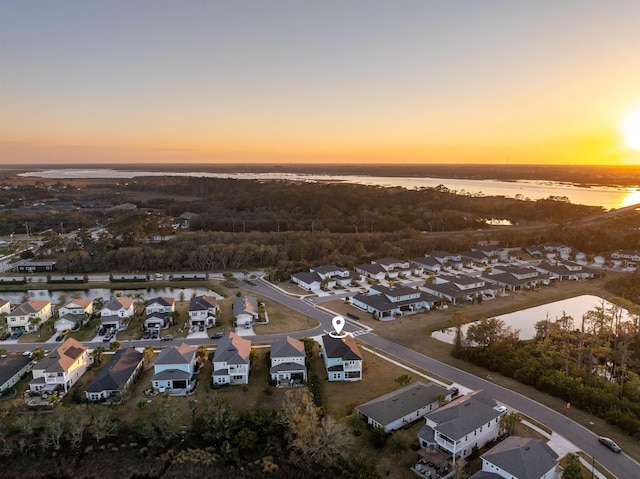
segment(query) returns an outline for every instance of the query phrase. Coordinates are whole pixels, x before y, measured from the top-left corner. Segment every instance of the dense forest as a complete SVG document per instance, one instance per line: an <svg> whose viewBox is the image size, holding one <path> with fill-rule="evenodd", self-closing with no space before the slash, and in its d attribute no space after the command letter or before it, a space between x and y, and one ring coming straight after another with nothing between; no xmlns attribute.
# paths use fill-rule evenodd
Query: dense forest
<svg viewBox="0 0 640 479"><path fill-rule="evenodd" d="M635 212L602 217L599 221L590 221L603 211L599 208L571 204L561 197L534 201L523 198L486 197L447 190L443 187L416 190L371 187L359 185L180 177L153 177L121 182L90 182L82 187L63 184L11 187L0 190L0 201L9 206L2 210L0 228L5 234L24 230L27 224L32 232L47 230L40 256L58 259L58 270L70 273L121 271L242 269L271 266L285 278L288 273L314 264L330 262L350 266L381 256L414 257L439 249L460 252L482 240L497 241L502 246L523 246L548 241L559 241L592 255L620 248L637 248L640 244L640 216ZM116 202L134 203L138 207L132 211L68 206ZM172 219L185 212L193 213L188 231L172 229ZM485 221L492 218L506 219L516 227L491 227ZM39 203L38 209L19 207L26 197ZM66 239L58 233L81 229L72 239ZM88 230L97 224L105 227L97 236ZM62 200L69 208L55 210Z"/></svg>
<svg viewBox="0 0 640 479"><path fill-rule="evenodd" d="M120 479L205 477L210 478L323 478L366 479L378 477L371 457L365 458L353 447L354 433L345 425L324 414L306 390L298 389L287 392L282 409L277 411L263 408L242 412L236 410L214 392L206 404L193 405L191 421L187 426L176 420L180 412L170 397L159 412L130 423L118 419L117 410L100 405L80 404L59 407L55 414L44 414L34 411L3 417L0 426L2 478L87 478Z"/></svg>

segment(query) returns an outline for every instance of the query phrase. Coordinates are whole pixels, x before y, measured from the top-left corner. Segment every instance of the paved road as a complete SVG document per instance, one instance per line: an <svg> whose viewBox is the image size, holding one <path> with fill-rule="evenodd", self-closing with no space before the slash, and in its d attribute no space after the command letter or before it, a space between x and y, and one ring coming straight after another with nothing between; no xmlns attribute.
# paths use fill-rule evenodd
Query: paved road
<svg viewBox="0 0 640 479"><path fill-rule="evenodd" d="M592 457L619 479L640 479L640 464L625 454L615 454L598 443L596 434L570 419L526 397L483 379L465 372L369 332L363 334L362 328L348 320L343 330L350 332L359 332L358 340L417 367L433 373L473 390L483 389L489 392L497 401L517 410L550 428ZM240 280L241 286L252 293L271 299L319 321L319 326L289 334L297 338L320 335L332 330L331 322L333 315L315 307L314 301L302 300L294 295L287 295L259 280L248 282ZM33 348L40 346L46 348L51 348L51 343L26 344L14 344L2 343L2 347L10 351L24 351L26 347ZM143 347L149 345L159 347L168 343L157 341L145 340L121 341L122 346ZM251 337L255 342L271 342L288 334L272 334ZM216 340L187 339L180 340L192 345L213 344ZM104 342L84 343L89 347L105 346Z"/></svg>

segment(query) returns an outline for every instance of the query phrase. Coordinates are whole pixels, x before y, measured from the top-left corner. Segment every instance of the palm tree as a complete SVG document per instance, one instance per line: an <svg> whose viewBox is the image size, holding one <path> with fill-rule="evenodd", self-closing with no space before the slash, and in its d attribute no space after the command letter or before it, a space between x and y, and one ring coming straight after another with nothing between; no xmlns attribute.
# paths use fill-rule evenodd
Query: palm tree
<svg viewBox="0 0 640 479"><path fill-rule="evenodd" d="M105 353L105 348L101 346L99 346L95 348L91 354L93 358L94 362L99 364L102 362L103 356L104 351Z"/></svg>
<svg viewBox="0 0 640 479"><path fill-rule="evenodd" d="M110 344L110 350L112 351L116 351L121 348L121 344L120 342L116 340L117 341L112 341Z"/></svg>

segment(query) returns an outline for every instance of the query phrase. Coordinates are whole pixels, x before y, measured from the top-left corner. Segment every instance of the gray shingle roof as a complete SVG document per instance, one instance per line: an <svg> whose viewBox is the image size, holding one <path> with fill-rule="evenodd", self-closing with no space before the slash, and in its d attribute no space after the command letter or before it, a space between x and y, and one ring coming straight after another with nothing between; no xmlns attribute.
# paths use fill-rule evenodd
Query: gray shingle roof
<svg viewBox="0 0 640 479"><path fill-rule="evenodd" d="M215 297L203 295L201 296L192 297L190 300L188 311L205 311L211 308L215 308L217 303Z"/></svg>
<svg viewBox="0 0 640 479"><path fill-rule="evenodd" d="M558 462L558 456L545 442L535 439L516 436L511 436L506 439L486 453L482 455L482 459L496 466L519 479L539 479L547 472L556 466Z"/></svg>
<svg viewBox="0 0 640 479"><path fill-rule="evenodd" d="M151 381L160 380L189 380L192 376L190 373L182 370L172 369L167 369L155 374L152 378Z"/></svg>
<svg viewBox="0 0 640 479"><path fill-rule="evenodd" d="M183 343L178 346L161 350L155 361L155 365L189 364L190 364L196 352L197 347L188 345Z"/></svg>
<svg viewBox="0 0 640 479"><path fill-rule="evenodd" d="M342 338L335 338L327 334L326 334L321 337L325 356L329 358L341 358L344 360L362 360L362 356L353 337L348 335Z"/></svg>
<svg viewBox="0 0 640 479"><path fill-rule="evenodd" d="M273 358L300 357L305 357L304 343L294 338L288 337L278 339L272 343L270 357Z"/></svg>
<svg viewBox="0 0 640 479"><path fill-rule="evenodd" d="M456 441L461 439L466 435L482 426L499 417L501 413L493 408L495 405L495 401L487 396L483 391L478 391L455 400L433 412L428 414L426 417L436 423L435 430Z"/></svg>
<svg viewBox="0 0 640 479"><path fill-rule="evenodd" d="M441 395L446 396L451 393L444 388L433 383L416 382L405 387L380 397L356 407L357 411L383 425L389 424L436 401L436 396Z"/></svg>
<svg viewBox="0 0 640 479"><path fill-rule="evenodd" d="M243 338L232 332L220 339L214 355L213 362L224 362L232 364L249 364L250 360L251 342L250 340Z"/></svg>
<svg viewBox="0 0 640 479"><path fill-rule="evenodd" d="M21 354L17 355L12 354L4 358L0 358L0 385L4 384L7 381L31 362L31 358Z"/></svg>
<svg viewBox="0 0 640 479"><path fill-rule="evenodd" d="M120 348L109 361L99 372L87 388L86 392L93 393L105 391L113 391L121 389L131 377L143 359L143 354L137 351L133 348Z"/></svg>

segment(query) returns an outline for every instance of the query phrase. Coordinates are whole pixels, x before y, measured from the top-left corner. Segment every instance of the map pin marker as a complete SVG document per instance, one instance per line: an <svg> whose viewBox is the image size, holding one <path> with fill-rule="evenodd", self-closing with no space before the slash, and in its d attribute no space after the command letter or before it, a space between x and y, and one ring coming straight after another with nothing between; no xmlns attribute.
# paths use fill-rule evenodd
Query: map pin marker
<svg viewBox="0 0 640 479"><path fill-rule="evenodd" d="M345 324L345 319L341 316L337 316L332 319L332 324L337 334L340 335L341 332Z"/></svg>

